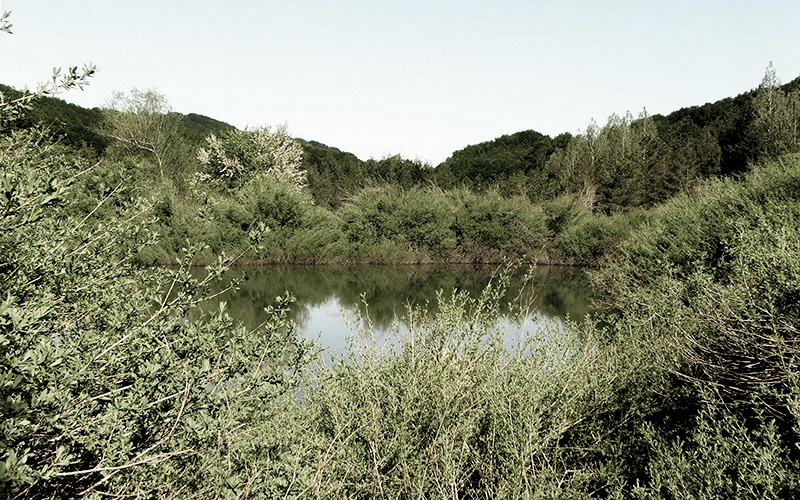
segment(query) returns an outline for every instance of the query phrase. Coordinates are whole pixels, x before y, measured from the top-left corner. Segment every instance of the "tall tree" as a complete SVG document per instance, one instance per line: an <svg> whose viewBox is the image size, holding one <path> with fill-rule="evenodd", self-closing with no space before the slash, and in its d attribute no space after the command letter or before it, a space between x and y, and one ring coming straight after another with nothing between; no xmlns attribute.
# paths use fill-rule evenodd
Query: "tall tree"
<svg viewBox="0 0 800 500"><path fill-rule="evenodd" d="M755 134L761 149L761 153L769 157L799 150L800 142L800 94L797 90L791 91L785 91L782 86L771 61L753 100Z"/></svg>
<svg viewBox="0 0 800 500"><path fill-rule="evenodd" d="M161 177L164 178L164 166L172 149L182 141L180 133L180 116L172 113L172 108L164 95L152 89L142 91L134 88L128 93L116 91L106 104L107 108L105 130L110 137L117 140L122 147L130 153L143 152L151 154L158 166Z"/></svg>

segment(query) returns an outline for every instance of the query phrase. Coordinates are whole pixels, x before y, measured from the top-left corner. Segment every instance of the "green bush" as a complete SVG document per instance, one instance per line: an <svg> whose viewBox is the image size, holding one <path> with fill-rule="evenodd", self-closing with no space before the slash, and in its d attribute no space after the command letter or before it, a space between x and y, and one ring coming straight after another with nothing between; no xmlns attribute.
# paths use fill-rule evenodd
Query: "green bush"
<svg viewBox="0 0 800 500"><path fill-rule="evenodd" d="M48 140L25 133L0 138L3 196L0 200L0 434L0 492L5 497L42 498L117 495L139 497L245 495L261 469L272 476L270 455L251 441L278 408L277 400L292 389L296 368L304 365L305 345L296 339L286 314L289 298L280 298L263 329L253 332L235 326L222 308L198 321L187 321L188 313L201 299L209 280L226 266L222 262L200 283L188 274L192 247L178 270L140 269L129 262L137 249L154 242L143 218L147 206L113 197L105 201L119 206L125 216L96 223L67 215L63 208L76 181L73 164L48 154Z"/></svg>
<svg viewBox="0 0 800 500"><path fill-rule="evenodd" d="M324 208L309 205L303 213L298 228L286 243L287 252L292 262L308 264L344 262L348 261L348 250L342 238L341 222L335 214Z"/></svg>
<svg viewBox="0 0 800 500"><path fill-rule="evenodd" d="M800 305L800 157L793 156L757 168L741 180L708 181L691 194L679 197L651 212L646 224L634 232L612 268L599 273L598 285L603 287L612 342L638 346L645 356L640 364L652 367L662 373L661 382L653 385L652 413L644 412L637 439L648 451L638 460L645 473L627 480L644 497L785 497L797 496L799 468L796 451L800 415L796 410L800 352ZM687 393L698 402L687 413L690 419L668 427L657 425L664 403Z"/></svg>
<svg viewBox="0 0 800 500"><path fill-rule="evenodd" d="M307 208L311 206L311 198L307 192L297 192L292 187L265 176L255 178L245 184L241 189L236 192L236 201L250 218L251 222L262 222L272 229L286 228L295 229L300 225L302 217Z"/></svg>
<svg viewBox="0 0 800 500"><path fill-rule="evenodd" d="M522 197L504 198L496 191L489 191L481 194L473 193L465 189L456 189L446 194L456 213L452 227L457 239L457 247L467 260L501 261L504 256L517 257L537 252L545 243L547 236L544 217L538 207L531 204Z"/></svg>
<svg viewBox="0 0 800 500"><path fill-rule="evenodd" d="M314 458L318 468L307 488L319 497L377 497L475 498L582 497L590 493L602 476L597 464L605 437L587 432L597 416L610 411L615 378L622 373L612 368L613 362L587 338L579 339L572 332L550 327L530 336L513 349L505 345L505 330L493 328L509 281L505 274L474 300L460 291L440 298L437 314L430 316L421 311L412 311L411 330L388 345L377 344L368 327L351 346L346 357L321 374L322 383L311 393L310 404L315 413L311 442L318 443ZM569 447L561 444L568 435L583 436L581 443L574 439ZM522 295L511 301L518 309L525 306Z"/></svg>
<svg viewBox="0 0 800 500"><path fill-rule="evenodd" d="M634 210L628 213L610 216L599 214L584 214L565 227L561 231L551 244L550 253L555 261L584 266L597 266L613 262L619 246L628 236L632 230L643 222L644 212Z"/></svg>
<svg viewBox="0 0 800 500"><path fill-rule="evenodd" d="M453 249L455 242L449 226L452 219L452 211L441 195L431 190L413 189L406 191L396 186L366 188L352 201L341 206L337 212L341 219L345 240L352 246L354 255L371 262L393 262L424 261L445 255Z"/></svg>
<svg viewBox="0 0 800 500"><path fill-rule="evenodd" d="M701 409L691 432L686 437L670 439L647 424L643 431L645 441L650 445L652 457L647 467L648 483L635 487L632 492L633 498L683 498L708 499L731 498L796 498L800 492L800 479L797 460L793 459L774 420L759 416L749 423L721 404L708 403ZM705 399L714 400L714 396L709 394Z"/></svg>

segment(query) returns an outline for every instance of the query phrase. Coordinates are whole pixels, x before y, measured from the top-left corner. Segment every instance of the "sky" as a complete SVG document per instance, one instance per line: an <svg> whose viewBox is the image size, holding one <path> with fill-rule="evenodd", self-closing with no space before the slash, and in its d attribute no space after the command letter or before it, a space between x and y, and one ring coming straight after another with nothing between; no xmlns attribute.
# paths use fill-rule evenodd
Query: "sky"
<svg viewBox="0 0 800 500"><path fill-rule="evenodd" d="M53 68L94 64L99 69L88 87L58 96L83 107L102 107L115 91L154 89L165 95L176 112L203 114L241 128L286 125L292 136L318 141L366 159L398 155L436 165L461 148L526 129L553 136L564 132L581 133L593 120L602 126L611 114L666 114L681 108L732 97L758 87L770 60L784 83L800 76L800 3L796 0L603 0L424 0L125 0L0 0L0 9L10 11L13 35L0 34L0 82L18 89L48 80Z"/></svg>

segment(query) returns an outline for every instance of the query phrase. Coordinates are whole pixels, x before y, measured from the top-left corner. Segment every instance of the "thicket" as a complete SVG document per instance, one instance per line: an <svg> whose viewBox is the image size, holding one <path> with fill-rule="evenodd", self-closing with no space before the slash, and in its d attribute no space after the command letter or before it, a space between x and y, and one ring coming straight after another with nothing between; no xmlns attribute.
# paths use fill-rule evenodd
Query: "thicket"
<svg viewBox="0 0 800 500"><path fill-rule="evenodd" d="M152 210L140 196L130 200L120 189L108 188L92 211L103 211L102 221L75 212L71 204L85 201L71 196L71 189L92 173L92 167L35 131L23 131L0 138L3 195L0 199L0 278L3 284L0 306L0 422L0 472L2 496L13 498L96 496L98 491L147 496L194 495L201 491L221 492L244 484L238 462L242 447L250 447L251 424L275 411L274 401L292 388L292 367L303 366L307 348L297 339L285 317L289 298L280 299L265 325L253 332L236 326L222 308L196 321L187 321L187 316L224 262L220 262L200 281L188 274L194 248L186 248L179 269L145 269L131 264L130 256L153 240L147 224Z"/></svg>
<svg viewBox="0 0 800 500"><path fill-rule="evenodd" d="M648 454L639 461L639 485L630 491L646 498L691 496L697 498L793 498L800 488L797 449L800 414L798 410L798 338L800 283L800 235L797 222L800 211L800 158L795 154L756 168L740 182L729 179L710 181L654 210L626 242L615 265L600 273L598 290L602 290L613 321L608 331L612 343L626 342L638 350L642 365L654 369L647 392L638 383L630 388L631 393L646 397L655 410L636 431ZM679 401L680 425L664 410Z"/></svg>
<svg viewBox="0 0 800 500"><path fill-rule="evenodd" d="M800 157L794 156L757 168L742 181L711 181L657 209L634 231L614 265L598 272L598 282L608 293L602 327L591 321L538 331L511 347L494 322L509 278L502 274L475 300L461 293L440 296L438 312L433 316L411 309L409 332L399 333L392 344L378 344L368 327L356 333L347 356L318 371L307 397L295 410L308 421L300 452L309 468L289 486L308 497L565 498L795 498L800 488L797 339L800 234L795 223L799 208ZM526 303L524 291L510 302L520 308Z"/></svg>
<svg viewBox="0 0 800 500"><path fill-rule="evenodd" d="M101 171L114 182L122 182L126 190L147 195L155 206L161 243L140 253L142 263L174 263L186 241L203 241L210 247L197 257L201 263L213 262L222 252L235 253L250 263L348 263L498 262L506 258L526 257L529 261L596 266L613 259L618 245L647 210L704 179L744 173L753 161L800 150L798 82L781 85L771 66L758 89L740 96L662 116L613 115L603 127L591 123L584 133L551 138L535 132L522 132L460 150L437 168L398 157L362 161L350 154L313 142L291 140L285 128L238 131L208 118L172 113L165 97L153 91L133 91L125 107L72 114L81 130L91 130L106 142L87 144L84 133L54 126L63 118L59 110L76 108L54 99L37 99L13 127L22 130L36 123L50 123L64 146L81 145L82 156L103 161ZM209 131L204 143L197 142L203 129ZM42 116L48 109L54 114L49 122ZM275 186L258 176L274 177ZM284 185L294 186L295 193L285 192Z"/></svg>
<svg viewBox="0 0 800 500"><path fill-rule="evenodd" d="M240 253L249 248L255 229L261 232L257 246L242 257L252 263L349 263L499 262L506 258L524 258L535 262L598 266L613 259L618 245L641 220L646 209L690 188L702 179L743 174L748 163L800 149L798 91L795 83L781 86L770 66L759 89L735 98L662 116L612 116L605 126L590 125L584 133L552 139L534 132L523 132L461 150L436 169L397 157L362 162L353 156L311 141L292 146L284 128L263 137L283 137L283 146L267 141L255 149L249 141L258 131L224 131L199 150L202 165L168 174L166 182L151 175L139 185L155 198L163 244L140 255L143 262L170 262L187 239L200 237L210 245L200 261L210 261L222 251ZM280 180L273 187L254 177L283 169L274 162L291 148L292 185L303 188L297 195L284 192ZM227 178L226 183L209 185L198 178ZM139 171L154 171L145 165L149 158L139 156Z"/></svg>

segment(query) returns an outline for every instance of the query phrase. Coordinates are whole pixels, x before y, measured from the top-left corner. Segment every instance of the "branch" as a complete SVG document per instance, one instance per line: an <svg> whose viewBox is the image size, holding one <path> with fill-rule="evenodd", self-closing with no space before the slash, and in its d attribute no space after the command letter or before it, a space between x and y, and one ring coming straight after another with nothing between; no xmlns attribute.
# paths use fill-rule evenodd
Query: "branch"
<svg viewBox="0 0 800 500"><path fill-rule="evenodd" d="M163 460L178 456L193 454L198 453L192 449L187 449L175 452L164 453L134 462L130 462L124 465L111 467L98 467L91 469L77 471L63 472L58 473L55 475L61 477L91 474L98 472L111 471L117 471L149 463L158 460ZM98 485L98 483L80 494L85 494ZM104 481L111 476L108 476L102 480Z"/></svg>

